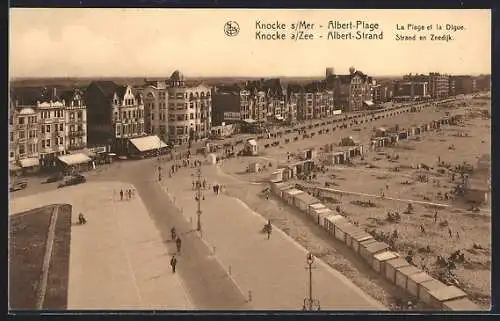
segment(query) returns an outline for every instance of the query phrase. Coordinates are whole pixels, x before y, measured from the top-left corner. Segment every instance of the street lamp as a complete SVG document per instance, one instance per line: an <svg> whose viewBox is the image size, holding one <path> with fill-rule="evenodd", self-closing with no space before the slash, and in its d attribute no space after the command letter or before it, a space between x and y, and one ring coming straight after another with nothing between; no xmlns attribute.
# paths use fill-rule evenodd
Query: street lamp
<svg viewBox="0 0 500 321"><path fill-rule="evenodd" d="M304 298L303 309L303 310L312 311L315 309L319 311L321 307L320 305L320 301L318 299L314 299L312 295L312 269L313 269L312 265L314 262L314 257L312 253L308 253L306 259L307 265L309 266L305 268L308 269L309 273L309 296L308 298Z"/></svg>
<svg viewBox="0 0 500 321"><path fill-rule="evenodd" d="M201 231L201 213L202 215L201 206L201 202L203 197L202 192L201 172L201 168L197 168L196 175L196 191L197 211L197 231Z"/></svg>

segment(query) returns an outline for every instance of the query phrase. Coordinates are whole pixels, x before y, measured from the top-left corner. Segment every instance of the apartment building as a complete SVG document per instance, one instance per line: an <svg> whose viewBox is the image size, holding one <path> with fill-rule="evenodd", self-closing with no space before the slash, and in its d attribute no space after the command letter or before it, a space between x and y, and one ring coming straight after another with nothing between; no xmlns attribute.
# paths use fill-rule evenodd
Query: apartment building
<svg viewBox="0 0 500 321"><path fill-rule="evenodd" d="M330 75L326 80L327 88L333 91L335 106L336 104L337 109L341 109L345 111L356 111L363 110L365 106L369 106L373 105L372 78L363 73L355 68L351 67L348 75Z"/></svg>
<svg viewBox="0 0 500 321"><path fill-rule="evenodd" d="M211 88L202 84L188 84L181 72L175 71L171 76L167 84L168 98L168 133L169 141L176 145L190 144L193 141L209 137L211 130L212 122L211 124L212 105Z"/></svg>
<svg viewBox="0 0 500 321"><path fill-rule="evenodd" d="M87 88L85 95L85 101L87 108L88 129L88 145L110 145L112 150L117 153L124 154L130 152L130 139L141 137L145 135L144 115L144 105L142 96L138 90L129 85L119 85L111 81L93 81Z"/></svg>
<svg viewBox="0 0 500 321"><path fill-rule="evenodd" d="M25 171L36 167L49 168L55 167L58 156L62 156L86 147L86 108L82 98L82 91L78 89L66 90L59 88L24 87L12 89L9 105L9 160L12 166L19 165Z"/></svg>
<svg viewBox="0 0 500 321"><path fill-rule="evenodd" d="M236 84L228 86L224 85L213 89L212 102L212 126L220 126L224 123L228 124L235 123L239 123L240 121L252 118L252 104L253 102L250 97L251 95L250 91L246 89L243 85Z"/></svg>
<svg viewBox="0 0 500 321"><path fill-rule="evenodd" d="M398 100L416 100L425 99L430 97L428 90L428 83L420 81L396 81L394 87L394 98Z"/></svg>
<svg viewBox="0 0 500 321"><path fill-rule="evenodd" d="M168 141L168 93L165 81L146 81L145 86L142 90L142 95L144 98L144 121L146 133L155 135L164 141Z"/></svg>
<svg viewBox="0 0 500 321"><path fill-rule="evenodd" d="M83 92L79 89L73 89L75 90L64 91L61 95L65 110L65 147L66 151L73 152L78 150L82 150L87 147L87 109L83 99Z"/></svg>
<svg viewBox="0 0 500 321"><path fill-rule="evenodd" d="M429 73L428 84L429 82L429 93L432 98L445 98L449 96L449 84L450 86L449 79L450 79L449 75L442 74L435 72L431 73Z"/></svg>
<svg viewBox="0 0 500 321"><path fill-rule="evenodd" d="M460 75L462 76L453 76L453 78L455 85L455 94L469 94L473 93L477 91L476 80L474 77L465 75Z"/></svg>

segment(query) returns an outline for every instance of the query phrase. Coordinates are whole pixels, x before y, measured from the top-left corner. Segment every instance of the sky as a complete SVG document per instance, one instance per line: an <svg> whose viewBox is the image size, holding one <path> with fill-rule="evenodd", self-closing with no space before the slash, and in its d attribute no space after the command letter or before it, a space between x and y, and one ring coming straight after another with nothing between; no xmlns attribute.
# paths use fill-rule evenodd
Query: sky
<svg viewBox="0 0 500 321"><path fill-rule="evenodd" d="M323 76L327 67L333 67L337 74L347 73L351 66L370 75L394 75L435 72L454 74L491 73L491 11L486 10L350 10L274 9L270 10L252 9L97 9L64 8L38 9L10 8L9 70L11 78L29 77L167 77L177 68L188 77L266 77L273 76L312 77ZM373 33L383 32L383 40L328 40L328 33L336 30L328 29L329 21L350 22L359 21L380 26ZM312 40L256 40L257 24L277 22L287 24L284 32L289 39L294 32L290 26L300 20L315 24L311 32L317 38ZM229 21L236 21L241 29L238 35L230 37L225 34L224 25ZM427 40L395 41L396 34L426 36ZM431 41L431 33L452 35L453 41ZM436 30L437 24L463 26L464 30L452 31ZM397 30L408 24L423 25L424 31ZM272 33L276 30L259 30ZM427 30L429 24L433 29Z"/></svg>

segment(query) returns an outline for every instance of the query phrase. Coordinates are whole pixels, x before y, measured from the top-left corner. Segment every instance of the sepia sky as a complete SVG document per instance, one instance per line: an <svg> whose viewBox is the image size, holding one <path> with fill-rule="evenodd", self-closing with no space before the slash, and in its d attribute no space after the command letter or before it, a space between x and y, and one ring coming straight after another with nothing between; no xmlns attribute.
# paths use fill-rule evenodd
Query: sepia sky
<svg viewBox="0 0 500 321"><path fill-rule="evenodd" d="M371 75L397 75L411 72L427 73L433 71L455 74L491 73L491 15L489 10L321 10L191 9L26 9L10 9L10 77L113 77L144 76L157 77L168 76L177 68L188 77L235 76L323 76L325 67L334 67L336 73L346 73L349 67L353 66ZM324 35L323 39L295 41L267 41L254 39L256 21L273 22L277 20L288 25L303 20L324 26L322 30L313 30L316 35ZM425 41L399 42L395 41L396 24L446 24L463 25L466 30L453 33L454 41ZM329 20L350 21L362 20L380 25L380 30L384 32L384 40L327 40L327 25ZM224 25L228 20L237 21L242 31L235 37L227 37L224 32Z"/></svg>

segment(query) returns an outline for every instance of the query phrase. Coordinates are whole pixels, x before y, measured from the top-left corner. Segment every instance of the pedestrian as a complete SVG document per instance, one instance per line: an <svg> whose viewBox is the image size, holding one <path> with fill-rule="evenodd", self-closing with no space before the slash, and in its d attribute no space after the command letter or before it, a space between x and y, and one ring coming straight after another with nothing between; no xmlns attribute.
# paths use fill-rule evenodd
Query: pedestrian
<svg viewBox="0 0 500 321"><path fill-rule="evenodd" d="M386 185L386 190L388 190L389 186L390 185Z"/></svg>
<svg viewBox="0 0 500 321"><path fill-rule="evenodd" d="M453 236L451 228L448 229L449 235L449 237L452 238L452 234Z"/></svg>
<svg viewBox="0 0 500 321"><path fill-rule="evenodd" d="M457 240L461 239L460 238L460 235L458 231L457 230L456 235Z"/></svg>
<svg viewBox="0 0 500 321"><path fill-rule="evenodd" d="M214 194L216 194L216 186L215 183L212 187Z"/></svg>
<svg viewBox="0 0 500 321"><path fill-rule="evenodd" d="M180 237L177 237L176 242L177 253L180 253L181 249L181 245L182 243Z"/></svg>
<svg viewBox="0 0 500 321"><path fill-rule="evenodd" d="M270 237L271 233L272 233L272 228L271 221L269 218L267 225L267 231L266 229L267 234L267 238L269 241Z"/></svg>
<svg viewBox="0 0 500 321"><path fill-rule="evenodd" d="M438 212L439 211L435 210L434 219L435 224L437 221L438 216Z"/></svg>
<svg viewBox="0 0 500 321"><path fill-rule="evenodd" d="M202 185L204 190L206 187L206 180L204 179Z"/></svg>
<svg viewBox="0 0 500 321"><path fill-rule="evenodd" d="M132 199L132 191L130 188L128 191L128 195L129 199Z"/></svg>
<svg viewBox="0 0 500 321"><path fill-rule="evenodd" d="M175 256L176 255L173 255L170 261L171 269L172 267L172 272L174 273L176 272L176 268L177 260Z"/></svg>
<svg viewBox="0 0 500 321"><path fill-rule="evenodd" d="M425 229L423 225L421 223L420 228L420 230L422 234L425 234Z"/></svg>
<svg viewBox="0 0 500 321"><path fill-rule="evenodd" d="M123 198L124 194L123 190L120 190L120 200L123 201Z"/></svg>
<svg viewBox="0 0 500 321"><path fill-rule="evenodd" d="M175 227L172 227L171 232L171 237L172 241L175 241L176 239L176 231Z"/></svg>
<svg viewBox="0 0 500 321"><path fill-rule="evenodd" d="M194 191L195 187L195 181L192 181L192 188Z"/></svg>
<svg viewBox="0 0 500 321"><path fill-rule="evenodd" d="M132 198L135 198L135 191L136 193L135 189L132 189Z"/></svg>

